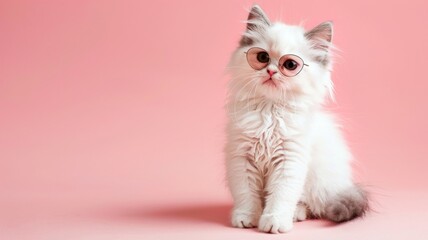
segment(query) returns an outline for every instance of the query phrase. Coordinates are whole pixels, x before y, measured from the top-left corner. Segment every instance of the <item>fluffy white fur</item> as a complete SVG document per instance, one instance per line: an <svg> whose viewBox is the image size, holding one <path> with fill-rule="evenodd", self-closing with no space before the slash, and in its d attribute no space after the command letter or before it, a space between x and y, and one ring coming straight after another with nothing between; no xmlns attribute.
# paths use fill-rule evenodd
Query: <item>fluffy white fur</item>
<svg viewBox="0 0 428 240"><path fill-rule="evenodd" d="M332 115L323 109L323 103L333 93L333 86L330 75L330 56L332 23L323 23L310 32L306 32L302 27L270 22L259 6L254 6L250 13L247 27L240 45L233 55L228 67L231 77L227 107L229 121L227 127L227 143L225 148L227 176L228 184L234 200L234 206L232 214L232 225L236 227L258 227L262 232L280 233L288 231L293 227L293 220L303 220L310 216L315 217L323 217L339 222L348 220L362 215L367 208L366 195L352 182L350 163L351 155ZM294 54L300 56L308 65L296 77L285 77L277 70L277 59L284 54ZM260 47L267 50L272 59L271 63L267 68L257 71L251 68L247 62L245 52L252 47ZM269 76L267 69L278 72L271 77L277 86L262 84ZM357 209L352 209L347 205L351 205Z"/></svg>

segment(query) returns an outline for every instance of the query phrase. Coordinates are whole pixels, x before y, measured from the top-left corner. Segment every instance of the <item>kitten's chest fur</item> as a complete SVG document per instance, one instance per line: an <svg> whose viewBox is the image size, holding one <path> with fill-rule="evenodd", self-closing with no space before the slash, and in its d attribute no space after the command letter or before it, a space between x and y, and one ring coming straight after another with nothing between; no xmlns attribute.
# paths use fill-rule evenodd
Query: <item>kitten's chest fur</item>
<svg viewBox="0 0 428 240"><path fill-rule="evenodd" d="M286 153L286 142L294 137L298 133L299 117L291 111L288 107L283 104L274 103L266 101L262 101L252 106L243 114L242 114L237 126L241 129L241 133L247 142L244 150L247 158L253 167L264 175L268 175L274 169L282 162Z"/></svg>

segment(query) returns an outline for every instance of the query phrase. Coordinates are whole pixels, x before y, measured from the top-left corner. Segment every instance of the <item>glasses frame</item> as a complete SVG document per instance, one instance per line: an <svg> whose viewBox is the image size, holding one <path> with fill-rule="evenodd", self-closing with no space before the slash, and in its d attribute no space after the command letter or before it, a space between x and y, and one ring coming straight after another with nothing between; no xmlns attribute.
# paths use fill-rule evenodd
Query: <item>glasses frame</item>
<svg viewBox="0 0 428 240"><path fill-rule="evenodd" d="M279 71L283 76L288 77L293 77L297 75L303 70L304 66L310 67L309 66L309 65L305 63L303 59L299 56L295 54L284 54L286 55L282 55L278 60L278 66ZM251 68L252 68L259 71L263 69L268 67L271 63L272 58L271 57L268 51L262 48L258 47L251 47L253 48L249 48L246 52L244 52L246 55L247 62ZM281 67L282 67L280 64L282 58L287 56L292 56L297 58L301 60L302 64L302 65L299 71L295 74L290 76L283 73L283 71L281 71ZM259 69L255 68L251 65L250 61L248 58L248 52L249 52L253 49L258 49L262 50L259 52L265 52L268 54L269 58L269 62L266 63L266 66L263 67Z"/></svg>

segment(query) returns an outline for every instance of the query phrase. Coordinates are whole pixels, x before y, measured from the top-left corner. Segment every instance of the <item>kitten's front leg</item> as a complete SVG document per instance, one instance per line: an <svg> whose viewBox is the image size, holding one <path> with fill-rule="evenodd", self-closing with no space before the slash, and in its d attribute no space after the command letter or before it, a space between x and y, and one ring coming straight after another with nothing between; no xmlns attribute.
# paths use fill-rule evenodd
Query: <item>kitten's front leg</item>
<svg viewBox="0 0 428 240"><path fill-rule="evenodd" d="M265 200L265 207L259 221L258 227L260 231L274 233L283 233L292 229L294 213L298 202L302 194L307 171L307 158L304 151L299 144L291 143L286 146L287 151L274 160L279 162L278 163L270 176L269 176L265 190L267 192Z"/></svg>
<svg viewBox="0 0 428 240"><path fill-rule="evenodd" d="M234 206L232 214L232 226L240 228L248 228L257 227L258 222L262 211L262 205L260 195L260 189L257 188L257 181L253 175L254 173L251 164L248 163L249 160L244 157L235 157L227 161L227 173L229 186L234 200Z"/></svg>

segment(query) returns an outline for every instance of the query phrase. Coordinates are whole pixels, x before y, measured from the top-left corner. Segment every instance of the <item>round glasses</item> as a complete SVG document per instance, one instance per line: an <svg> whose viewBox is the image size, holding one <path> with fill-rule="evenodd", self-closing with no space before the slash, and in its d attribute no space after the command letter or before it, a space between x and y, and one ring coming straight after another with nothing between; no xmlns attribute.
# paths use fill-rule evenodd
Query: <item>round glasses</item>
<svg viewBox="0 0 428 240"><path fill-rule="evenodd" d="M300 73L304 66L310 66L304 63L303 59L296 55L292 54L286 54L281 57L278 62L278 68L281 73L285 76L289 77L293 77ZM248 63L252 68L256 70L260 70L267 67L271 63L271 59L267 51L261 48L254 47L249 49L246 53Z"/></svg>

